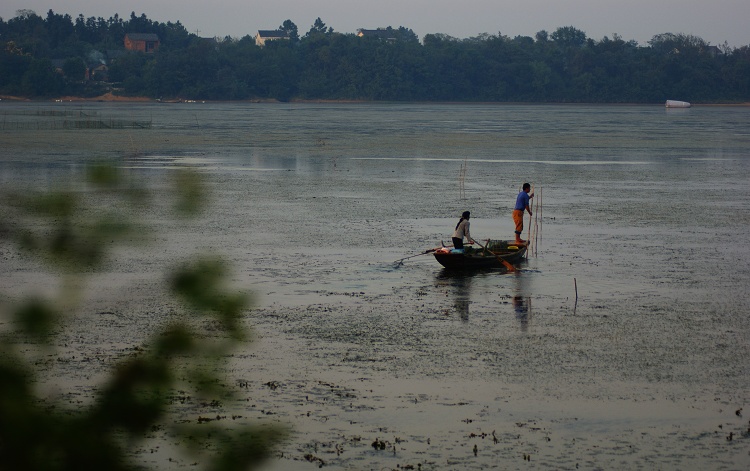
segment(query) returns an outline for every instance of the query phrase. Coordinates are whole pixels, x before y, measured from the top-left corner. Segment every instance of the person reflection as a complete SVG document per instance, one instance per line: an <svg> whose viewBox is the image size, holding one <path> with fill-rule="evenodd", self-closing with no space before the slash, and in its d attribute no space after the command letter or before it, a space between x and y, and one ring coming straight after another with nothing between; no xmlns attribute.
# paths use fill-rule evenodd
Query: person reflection
<svg viewBox="0 0 750 471"><path fill-rule="evenodd" d="M454 310L459 316L462 321L468 322L469 318L469 313L471 286L471 278L470 274L458 272L453 272L449 270L443 270L438 277L437 281L439 285L447 286L453 294L453 304Z"/></svg>
<svg viewBox="0 0 750 471"><path fill-rule="evenodd" d="M529 315L530 303L530 297L527 304L527 299L520 295L517 294L513 296L513 304L515 311L515 315L518 320L520 324L521 330L525 332L528 328Z"/></svg>
<svg viewBox="0 0 750 471"><path fill-rule="evenodd" d="M470 300L468 294L462 294L458 292L456 294L454 303L455 309L462 321L468 322L469 318L469 308Z"/></svg>
<svg viewBox="0 0 750 471"><path fill-rule="evenodd" d="M512 302L514 309L516 318L519 322L520 326L522 332L527 332L531 315L531 298L527 279L523 273L515 273L515 291L512 298Z"/></svg>

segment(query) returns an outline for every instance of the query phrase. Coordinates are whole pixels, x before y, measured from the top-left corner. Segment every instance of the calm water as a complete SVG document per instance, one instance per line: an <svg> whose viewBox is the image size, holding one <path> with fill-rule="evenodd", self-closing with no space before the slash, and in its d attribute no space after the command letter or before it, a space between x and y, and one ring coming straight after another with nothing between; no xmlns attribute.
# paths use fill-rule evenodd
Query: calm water
<svg viewBox="0 0 750 471"><path fill-rule="evenodd" d="M258 309L252 322L265 335L280 331L304 344L305 370L327 370L341 378L378 374L390 378L500 381L558 399L692 400L704 407L717 401L729 408L750 404L750 107L701 107L671 111L659 106L430 105L418 104L0 104L0 109L7 130L0 131L0 182L3 187L46 187L60 180L73 181L90 158L112 159L161 192L161 179L176 167L187 166L204 171L213 189L210 209L194 230L162 223L173 242L148 254L132 255L115 264L121 273L148 271L152 260L169 260L195 250L226 253L237 273L236 281L258 293ZM392 262L447 242L462 210L472 211L471 234L477 239L513 237L510 210L522 182L532 182L542 204L535 253L515 276L499 271L459 277L443 270L430 255L413 257L400 266ZM8 123L52 120L37 110L85 111L87 115L152 122L151 129L85 130L8 130ZM302 374L284 357L275 365L277 374ZM729 467L747 464L748 454L729 455ZM692 460L687 444L677 463ZM13 276L11 268L0 268L0 280ZM373 358L387 358L389 362L374 367Z"/></svg>
<svg viewBox="0 0 750 471"><path fill-rule="evenodd" d="M478 238L512 238L509 210L522 181L532 182L542 198L541 242L537 248L540 277L549 276L551 264L573 263L564 275L582 278L582 292L608 293L612 287L595 288L612 282L618 291L644 292L659 286L666 302L690 296L700 300L726 292L738 311L747 308L748 248L746 233L750 211L750 108L704 107L669 111L659 106L362 105L294 104L1 104L0 109L6 126L18 121L58 122L87 116L152 122L152 129L92 130L2 131L0 157L0 181L5 187L20 181L25 185L47 185L57 179L74 177L84 161L93 157L113 159L145 178L162 175L162 170L185 165L205 170L217 184L218 201L244 220L222 221L228 229L253 237L255 246L284 245L325 252L330 247L357 251L350 259L356 280L363 264L411 255L449 239L454 220L465 208L473 211L472 232ZM411 262L429 271L435 264L425 256ZM58 117L38 116L58 110ZM459 177L462 166L467 168L462 182Z"/></svg>

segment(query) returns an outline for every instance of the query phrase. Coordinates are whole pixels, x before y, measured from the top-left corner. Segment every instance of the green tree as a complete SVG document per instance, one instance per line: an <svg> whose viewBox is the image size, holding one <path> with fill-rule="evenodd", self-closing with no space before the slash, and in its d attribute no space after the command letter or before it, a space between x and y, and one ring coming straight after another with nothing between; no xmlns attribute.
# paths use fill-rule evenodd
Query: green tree
<svg viewBox="0 0 750 471"><path fill-rule="evenodd" d="M746 101L750 99L743 76L746 61L726 44L715 49L699 37L685 34L662 33L654 36L647 47L616 35L596 42L574 26L512 38L484 33L464 40L441 34L426 34L421 45L413 31L403 26L383 28L383 35L359 37L335 32L318 17L302 39L294 23L286 19L279 28L288 33L291 41L276 41L262 49L255 46L250 36L211 42L187 32L179 22L160 23L132 13L127 21L115 15L108 19L78 16L74 23L70 17L49 11L45 20L28 9L6 23L0 20L0 39L29 55L31 60L5 56L2 61L19 66L12 71L0 70L0 88L29 96L43 96L58 86L44 88L32 79L41 76L38 68L31 72L31 61L92 57L99 50L109 55L110 78L125 88L124 94L167 98L181 96L210 99L275 98L280 99L309 98L389 100L530 101L662 102L669 95L686 96L692 101ZM158 53L137 59L122 56L125 31L157 33L162 43ZM93 93L92 85L67 82L67 92Z"/></svg>
<svg viewBox="0 0 750 471"><path fill-rule="evenodd" d="M581 47L586 43L586 34L582 31L572 26L558 27L550 36L553 41L562 47L570 48Z"/></svg>
<svg viewBox="0 0 750 471"><path fill-rule="evenodd" d="M708 45L704 40L696 36L683 34L664 33L653 36L649 44L655 52L665 54L696 54Z"/></svg>
<svg viewBox="0 0 750 471"><path fill-rule="evenodd" d="M47 14L47 17L45 23L49 39L49 47L54 50L67 42L72 42L74 39L75 28L72 19L69 14L64 15L56 14L50 9Z"/></svg>
<svg viewBox="0 0 750 471"><path fill-rule="evenodd" d="M750 45L735 49L730 56L728 61L723 67L722 76L726 78L727 84L734 93L732 99L747 99L750 95Z"/></svg>
<svg viewBox="0 0 750 471"><path fill-rule="evenodd" d="M48 59L32 59L32 60L22 78L22 89L26 95L36 97L48 97L58 95L64 88L63 78L54 69L51 63Z"/></svg>
<svg viewBox="0 0 750 471"><path fill-rule="evenodd" d="M30 55L26 54L13 42L8 42L0 52L0 91L12 95L21 94L25 93L21 89L22 80L28 69L33 59Z"/></svg>
<svg viewBox="0 0 750 471"><path fill-rule="evenodd" d="M63 70L66 77L70 80L76 81L80 81L84 80L86 71L86 65L84 61L79 57L74 57L66 60L63 66Z"/></svg>
<svg viewBox="0 0 750 471"><path fill-rule="evenodd" d="M315 37L313 36L332 34L333 32L333 28L327 27L325 23L324 23L319 16L314 22L311 28L306 35L306 38Z"/></svg>
<svg viewBox="0 0 750 471"><path fill-rule="evenodd" d="M296 43L299 41L299 36L298 27L291 20L287 19L282 24L279 28L279 30L286 32L289 37L291 42Z"/></svg>
<svg viewBox="0 0 750 471"><path fill-rule="evenodd" d="M152 33L156 34L155 25L153 21L147 18L146 14L142 13L140 16L136 16L135 12L131 12L130 19L127 23L126 32L135 33Z"/></svg>
<svg viewBox="0 0 750 471"><path fill-rule="evenodd" d="M228 430L216 425L181 425L169 419L170 399L180 390L189 391L209 401L226 400L230 397L217 373L221 359L247 339L240 320L249 300L246 294L231 291L225 287L226 268L218 258L197 256L174 270L168 277L169 291L185 304L185 320L168 324L133 355L122 359L98 389L94 403L69 409L65 400L41 395L34 388L35 378L43 373L44 363L36 359L54 352L55 338L65 327L65 319L75 314L82 284L70 281L101 270L112 247L138 238L145 230L129 217L149 202L146 194L111 166L97 165L90 167L86 185L91 193L64 188L34 195L29 192L3 195L6 205L0 206L0 236L14 241L29 254L48 264L63 280L61 294L53 299L30 298L0 305L5 325L13 325L13 331L4 330L0 339L0 459L3 469L36 471L96 469L117 470L145 470L132 451L156 427L169 426L177 438L194 445L188 451L196 453L205 469L226 470L255 469L285 432L278 427L250 427ZM204 197L204 185L194 173L178 173L176 182L175 209L185 214L196 214ZM204 319L212 323L214 335L199 335L196 329Z"/></svg>

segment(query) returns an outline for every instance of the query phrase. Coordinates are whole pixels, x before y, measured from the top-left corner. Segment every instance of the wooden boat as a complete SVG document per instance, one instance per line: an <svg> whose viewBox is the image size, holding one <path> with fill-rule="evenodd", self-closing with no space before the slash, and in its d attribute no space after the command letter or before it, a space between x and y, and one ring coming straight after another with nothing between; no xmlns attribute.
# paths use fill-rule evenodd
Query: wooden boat
<svg viewBox="0 0 750 471"><path fill-rule="evenodd" d="M479 269L506 268L504 261L511 264L515 264L521 261L525 255L527 250L527 244L517 244L512 241L491 241L483 247L477 248L467 246L463 249L454 249L451 247L442 247L434 250L434 256L439 263L446 268L451 269Z"/></svg>

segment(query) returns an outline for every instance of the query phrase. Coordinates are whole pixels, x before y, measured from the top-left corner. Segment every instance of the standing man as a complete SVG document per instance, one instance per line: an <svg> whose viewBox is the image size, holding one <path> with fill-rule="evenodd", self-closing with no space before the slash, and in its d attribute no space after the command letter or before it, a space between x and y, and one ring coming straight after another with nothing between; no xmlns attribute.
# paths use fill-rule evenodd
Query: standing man
<svg viewBox="0 0 750 471"><path fill-rule="evenodd" d="M524 183L521 192L519 192L514 209L512 214L515 225L515 241L518 245L526 243L521 239L521 235L523 228L524 211L528 211L528 213L531 217L532 213L530 206L530 200L535 195L529 194L531 187L529 183Z"/></svg>

